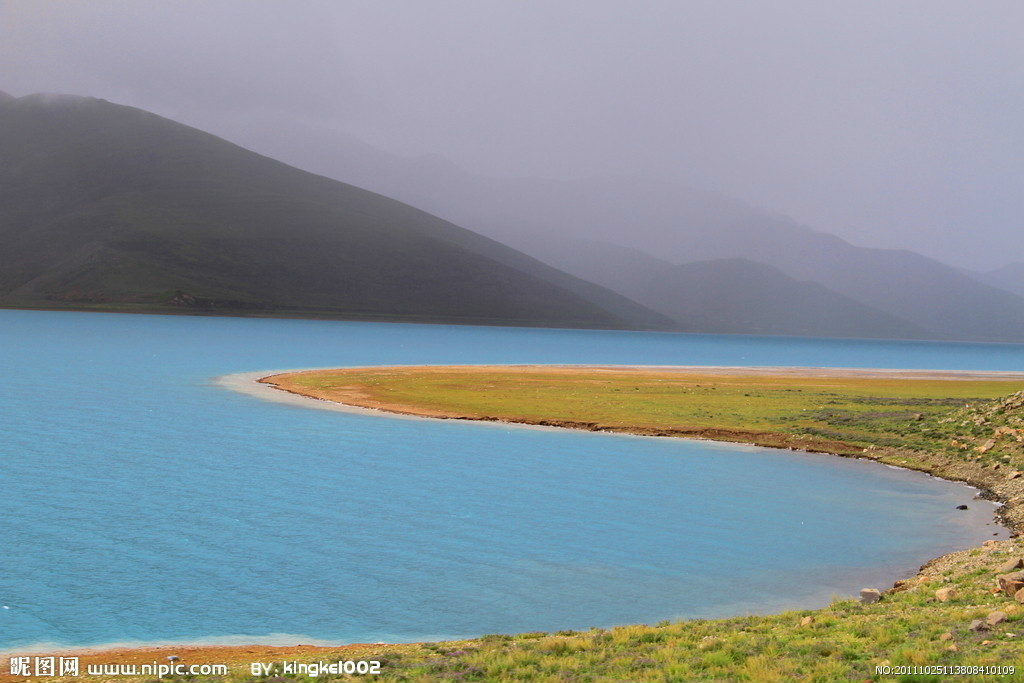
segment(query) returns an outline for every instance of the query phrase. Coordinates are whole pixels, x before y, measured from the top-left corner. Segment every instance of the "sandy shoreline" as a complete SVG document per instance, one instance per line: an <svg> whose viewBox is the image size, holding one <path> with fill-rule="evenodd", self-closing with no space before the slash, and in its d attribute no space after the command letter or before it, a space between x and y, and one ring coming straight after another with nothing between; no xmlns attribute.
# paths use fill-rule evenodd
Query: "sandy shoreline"
<svg viewBox="0 0 1024 683"><path fill-rule="evenodd" d="M168 656L179 656L181 663L223 663L231 665L233 674L253 662L324 657L367 658L405 647L401 644L291 645L207 645L196 643L134 646L60 647L44 650L47 655L72 655L80 658L83 669L88 664L136 664L165 663ZM681 366L523 365L517 366L479 365L475 366L397 366L407 368L477 371L482 370L572 372L583 370L612 373L626 373L638 370L651 370L681 375L762 376L887 378L913 380L1024 380L1024 372L802 367ZM259 398L304 407L405 419L435 419L448 417L420 412L395 411L381 405L365 405L340 403L279 388L267 381L279 375L316 370L367 370L366 368L312 368L240 373L214 378L218 386ZM1024 479L1009 480L973 463L963 462L958 470L946 472L944 467L909 467L943 479L962 482L979 489L984 497L1003 503L1000 519L1015 537L1024 529ZM0 671L0 681L25 680L9 676L6 665ZM922 571L942 559L937 557L922 566ZM548 425L544 428L575 428L571 425ZM16 648L6 652L0 652L0 657L19 652ZM860 457L877 460L874 455L867 453Z"/></svg>

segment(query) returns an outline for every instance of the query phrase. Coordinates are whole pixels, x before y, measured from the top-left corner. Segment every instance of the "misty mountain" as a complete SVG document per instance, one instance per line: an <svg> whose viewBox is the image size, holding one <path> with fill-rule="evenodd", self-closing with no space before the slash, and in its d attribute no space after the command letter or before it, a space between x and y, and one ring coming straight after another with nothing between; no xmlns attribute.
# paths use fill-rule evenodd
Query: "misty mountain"
<svg viewBox="0 0 1024 683"><path fill-rule="evenodd" d="M501 244L395 200L288 166L200 131L143 111L92 98L34 95L18 99L0 95L0 293L0 305L125 310L185 310L256 314L283 314L485 323L664 328L670 321L617 294L568 275Z"/></svg>
<svg viewBox="0 0 1024 683"><path fill-rule="evenodd" d="M646 283L634 289L626 290L632 298L677 320L684 331L827 337L880 337L921 338L925 333L921 328L836 293L815 282L801 282L789 277L776 268L744 259L720 259L673 266L670 270L652 275Z"/></svg>
<svg viewBox="0 0 1024 683"><path fill-rule="evenodd" d="M267 155L305 169L390 196L440 215L458 224L475 224L480 232L515 248L547 257L552 250L567 251L580 239L631 247L654 253L675 263L719 256L663 253L655 245L690 227L710 233L723 232L740 221L764 215L752 207L728 198L667 183L629 177L597 177L584 180L565 181L536 178L492 178L469 173L443 157L431 155L410 158L389 154L341 131L312 127L290 121L252 121L231 133L231 140Z"/></svg>
<svg viewBox="0 0 1024 683"><path fill-rule="evenodd" d="M570 249L553 251L553 258L565 271L587 280L599 282L652 309L671 316L682 331L835 337L902 338L925 338L929 333L918 326L834 292L815 282L792 279L777 268L746 259L716 259L676 265L634 249L604 243L580 240Z"/></svg>
<svg viewBox="0 0 1024 683"><path fill-rule="evenodd" d="M401 158L381 152L338 132L295 126L271 144L266 131L248 130L253 142L264 140L261 150L320 173L393 196L521 250L556 267L625 293L621 282L643 278L651 262L632 257L624 258L617 268L584 266L580 257L588 248L581 241L598 241L629 248L670 264L739 258L771 265L797 281L817 283L831 291L902 322L884 336L899 337L912 328L925 338L1006 341L1024 341L1024 299L973 278L945 264L913 252L860 247L732 199L663 182L627 177L598 177L568 182L534 178L502 179L475 176L438 157Z"/></svg>
<svg viewBox="0 0 1024 683"><path fill-rule="evenodd" d="M973 277L981 282L1005 290L1024 298L1024 262L1012 262L1000 268L984 273L968 273Z"/></svg>

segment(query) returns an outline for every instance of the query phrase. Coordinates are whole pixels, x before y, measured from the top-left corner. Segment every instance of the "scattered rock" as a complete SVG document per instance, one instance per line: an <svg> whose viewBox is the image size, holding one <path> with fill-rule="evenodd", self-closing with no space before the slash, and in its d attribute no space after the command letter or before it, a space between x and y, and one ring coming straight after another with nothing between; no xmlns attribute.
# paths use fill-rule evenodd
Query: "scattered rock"
<svg viewBox="0 0 1024 683"><path fill-rule="evenodd" d="M980 644L984 646L985 645L990 645L994 642L990 640L983 640Z"/></svg>
<svg viewBox="0 0 1024 683"><path fill-rule="evenodd" d="M998 547L999 541L989 539L991 540L982 541L982 547L991 548Z"/></svg>
<svg viewBox="0 0 1024 683"><path fill-rule="evenodd" d="M1013 572L1014 570L1024 568L1024 558L1019 557L1007 561L1007 562L1000 566L997 571L1001 574Z"/></svg>
<svg viewBox="0 0 1024 683"><path fill-rule="evenodd" d="M957 597L957 591L952 587L945 587L935 591L935 597L941 602L947 602Z"/></svg>
<svg viewBox="0 0 1024 683"><path fill-rule="evenodd" d="M698 649L703 650L710 648L716 645L718 639L712 636L704 636L698 644Z"/></svg>
<svg viewBox="0 0 1024 683"><path fill-rule="evenodd" d="M995 626L1005 621L1006 621L1008 615L1002 611L993 611L987 616L986 621L990 626Z"/></svg>
<svg viewBox="0 0 1024 683"><path fill-rule="evenodd" d="M1018 571L997 576L997 586L1010 597L1014 597L1017 592L1024 588L1024 571Z"/></svg>
<svg viewBox="0 0 1024 683"><path fill-rule="evenodd" d="M948 651L954 652L958 652L959 650L958 646L955 644L951 644L945 648Z"/></svg>
<svg viewBox="0 0 1024 683"><path fill-rule="evenodd" d="M989 439L983 444L975 448L975 452L976 451L983 454L994 448L996 443L994 439Z"/></svg>
<svg viewBox="0 0 1024 683"><path fill-rule="evenodd" d="M1013 596L1015 600L1019 603L1024 604L1024 587L1016 592Z"/></svg>
<svg viewBox="0 0 1024 683"><path fill-rule="evenodd" d="M866 604L874 603L880 600L881 594L879 590L871 588L865 588L860 590L860 602Z"/></svg>
<svg viewBox="0 0 1024 683"><path fill-rule="evenodd" d="M959 510L967 510L969 509L967 505L963 504L956 506L956 509Z"/></svg>
<svg viewBox="0 0 1024 683"><path fill-rule="evenodd" d="M804 616L800 622L800 626L808 626L814 623L814 616Z"/></svg>
<svg viewBox="0 0 1024 683"><path fill-rule="evenodd" d="M993 435L996 438L1006 435L1014 438L1018 441L1024 441L1024 430L1014 428L1007 426L1000 426L995 431Z"/></svg>
<svg viewBox="0 0 1024 683"><path fill-rule="evenodd" d="M1008 474L1007 479L1011 480L1020 478L1023 474L1019 471L1015 471Z"/></svg>
<svg viewBox="0 0 1024 683"><path fill-rule="evenodd" d="M969 630L976 632L982 632L991 630L991 627L985 622L979 619L976 619L971 622L969 626Z"/></svg>
<svg viewBox="0 0 1024 683"><path fill-rule="evenodd" d="M954 639L953 638L953 634L950 632L947 632L943 633L938 636L938 640L942 641L946 641Z"/></svg>
<svg viewBox="0 0 1024 683"><path fill-rule="evenodd" d="M177 306L194 308L209 307L213 300L195 296L184 291L178 290L172 298L167 303Z"/></svg>

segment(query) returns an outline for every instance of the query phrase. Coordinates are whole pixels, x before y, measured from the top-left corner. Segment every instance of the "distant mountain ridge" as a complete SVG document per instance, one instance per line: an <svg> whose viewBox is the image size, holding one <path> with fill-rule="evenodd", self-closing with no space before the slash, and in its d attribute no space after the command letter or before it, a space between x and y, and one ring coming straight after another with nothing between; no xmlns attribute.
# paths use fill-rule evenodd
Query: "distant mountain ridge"
<svg viewBox="0 0 1024 683"><path fill-rule="evenodd" d="M92 98L32 94L21 98L0 96L0 241L0 305L198 311L251 314L282 314L485 323L661 329L673 326L670 320L610 291L566 274L503 245L400 202L263 157L214 136L144 111Z"/></svg>
<svg viewBox="0 0 1024 683"><path fill-rule="evenodd" d="M438 157L401 159L340 134L320 140L317 132L294 127L275 137L276 148L259 150L371 191L298 170L210 135L143 111L84 97L39 94L18 99L0 92L0 300L0 305L309 316L827 336L1024 341L1024 265L983 274L965 273L913 252L864 248L725 197L655 181L608 177L569 181L482 178Z"/></svg>
<svg viewBox="0 0 1024 683"><path fill-rule="evenodd" d="M834 292L815 282L795 280L774 267L744 259L717 259L677 265L670 271L651 278L642 288L627 291L637 300L682 322L684 331L825 337L880 337L921 338L926 332L917 326Z"/></svg>
<svg viewBox="0 0 1024 683"><path fill-rule="evenodd" d="M993 286L995 279L979 280L935 260L913 252L860 247L732 199L667 183L626 177L560 181L531 178L497 179L473 175L446 161L431 157L405 159L381 152L342 133L295 129L278 139L268 152L328 175L393 196L521 250L556 267L628 295L621 282L644 279L650 263L635 257L638 251L671 265L708 261L728 262L737 259L771 265L796 282L813 282L850 301L859 303L861 314L873 309L873 321L853 336L901 337L914 331L916 338L1024 342L1024 299L1008 284ZM621 253L616 267L587 267L579 254L593 250L593 242L604 242L606 251L618 248L632 249L634 254ZM720 288L690 282L709 303L728 315L730 302L715 300ZM780 311L785 308L789 290L777 277L773 282L781 287L762 303ZM657 310L673 317L669 303ZM674 317L685 330L693 322ZM695 293L679 291L679 296L687 299Z"/></svg>
<svg viewBox="0 0 1024 683"><path fill-rule="evenodd" d="M919 339L929 334L918 326L834 292L813 281L800 281L772 266L746 259L714 259L676 265L635 250L602 243L579 243L572 251L559 252L555 260L567 271L585 279L600 282L642 304L672 317L683 331L829 337L850 337Z"/></svg>
<svg viewBox="0 0 1024 683"><path fill-rule="evenodd" d="M984 273L970 273L972 277L991 286L999 288L1017 295L1024 297L1024 262L1011 262L997 269Z"/></svg>

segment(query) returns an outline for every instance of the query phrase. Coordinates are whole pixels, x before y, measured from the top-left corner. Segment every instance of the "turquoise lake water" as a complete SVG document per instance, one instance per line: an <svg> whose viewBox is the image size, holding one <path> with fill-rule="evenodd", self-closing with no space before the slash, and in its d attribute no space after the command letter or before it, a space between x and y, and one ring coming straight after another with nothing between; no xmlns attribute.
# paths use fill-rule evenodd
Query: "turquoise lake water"
<svg viewBox="0 0 1024 683"><path fill-rule="evenodd" d="M346 414L269 401L226 389L216 379L227 374L308 367L440 363L560 363L830 366L1024 371L1024 346L868 341L18 311L0 311L0 651L42 644L87 645L128 642L298 642L405 641L506 632L565 629L817 606L871 584L883 589L930 557L991 538L993 508L967 487L867 462L714 443Z"/></svg>

